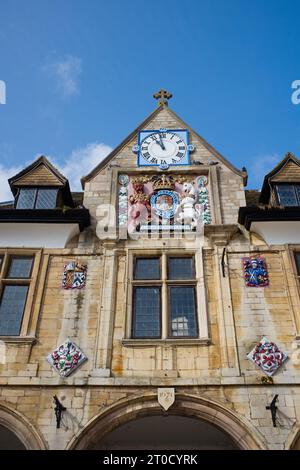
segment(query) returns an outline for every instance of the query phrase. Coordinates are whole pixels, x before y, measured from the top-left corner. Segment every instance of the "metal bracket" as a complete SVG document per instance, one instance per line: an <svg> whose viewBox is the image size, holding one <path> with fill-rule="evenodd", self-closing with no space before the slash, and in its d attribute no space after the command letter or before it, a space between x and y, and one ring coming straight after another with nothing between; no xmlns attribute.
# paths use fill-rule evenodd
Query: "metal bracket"
<svg viewBox="0 0 300 470"><path fill-rule="evenodd" d="M57 429L61 427L60 426L62 414L63 411L66 411L66 407L63 406L55 394L53 397L55 405L54 412L55 410L56 421L57 425Z"/></svg>
<svg viewBox="0 0 300 470"><path fill-rule="evenodd" d="M270 410L271 412L272 419L273 425L273 427L277 427L276 422L276 417L277 409L276 402L278 399L278 394L276 394L273 399L270 405L266 406L266 410Z"/></svg>
<svg viewBox="0 0 300 470"><path fill-rule="evenodd" d="M226 247L223 248L223 249L221 261L222 273L223 278L227 277L226 276L225 269L225 261Z"/></svg>

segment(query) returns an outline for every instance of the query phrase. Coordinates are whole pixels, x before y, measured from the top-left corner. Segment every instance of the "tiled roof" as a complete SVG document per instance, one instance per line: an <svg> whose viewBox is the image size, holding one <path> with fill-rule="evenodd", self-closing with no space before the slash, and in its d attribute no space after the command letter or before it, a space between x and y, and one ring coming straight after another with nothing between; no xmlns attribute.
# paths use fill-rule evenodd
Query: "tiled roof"
<svg viewBox="0 0 300 470"><path fill-rule="evenodd" d="M245 190L246 205L249 206L253 206L258 205L259 202L260 192L259 190Z"/></svg>

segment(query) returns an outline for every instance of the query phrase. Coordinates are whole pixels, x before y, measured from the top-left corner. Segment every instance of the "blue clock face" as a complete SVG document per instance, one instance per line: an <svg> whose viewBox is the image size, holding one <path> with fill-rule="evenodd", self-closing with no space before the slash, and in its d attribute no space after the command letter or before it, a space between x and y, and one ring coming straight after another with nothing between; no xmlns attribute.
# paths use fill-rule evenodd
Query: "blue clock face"
<svg viewBox="0 0 300 470"><path fill-rule="evenodd" d="M139 166L159 166L163 167L173 165L185 165L189 164L188 135L186 130L172 130L160 129L162 130L140 131L139 138Z"/></svg>

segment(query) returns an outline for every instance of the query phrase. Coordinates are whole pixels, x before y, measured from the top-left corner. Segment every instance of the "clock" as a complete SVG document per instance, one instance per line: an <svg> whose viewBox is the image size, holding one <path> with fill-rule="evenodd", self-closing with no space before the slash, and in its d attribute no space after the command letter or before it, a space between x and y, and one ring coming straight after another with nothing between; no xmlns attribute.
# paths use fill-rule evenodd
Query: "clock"
<svg viewBox="0 0 300 470"><path fill-rule="evenodd" d="M138 166L158 166L164 169L172 165L186 165L190 164L189 153L190 147L188 144L188 131L181 129L174 130L172 129L162 129L158 130L141 130L139 133L139 138L137 150L138 152Z"/></svg>

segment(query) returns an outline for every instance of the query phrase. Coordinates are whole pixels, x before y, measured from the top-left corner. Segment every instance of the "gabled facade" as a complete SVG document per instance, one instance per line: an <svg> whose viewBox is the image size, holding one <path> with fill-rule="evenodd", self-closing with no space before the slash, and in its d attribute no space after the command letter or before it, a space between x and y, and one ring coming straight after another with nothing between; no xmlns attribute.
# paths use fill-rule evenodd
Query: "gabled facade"
<svg viewBox="0 0 300 470"><path fill-rule="evenodd" d="M265 176L262 188L258 201L241 209L239 215L239 222L244 225L246 229L256 233L264 239L267 244L297 244L299 240L300 222L300 162L292 153L287 153L281 161L270 173Z"/></svg>
<svg viewBox="0 0 300 470"><path fill-rule="evenodd" d="M43 157L9 181L16 201L11 207L0 207L0 258L1 262L0 335L2 352L0 368L0 435L28 448L71 449L152 448L285 449L298 447L300 384L298 353L300 325L299 275L300 271L300 238L291 225L292 240L283 228L299 219L284 219L291 209L297 217L299 207L282 203L292 192L282 185L292 185L296 201L298 196L298 160L290 155L266 177L260 194L245 190L247 172L236 168L174 113L167 105L167 93L161 90L159 106L104 160L82 180L83 199L78 207L65 178ZM277 419L266 408L277 393ZM65 407L60 421L53 411ZM265 234L262 223L268 223L269 238ZM39 208L39 201L44 201L52 207ZM285 224L278 234L277 222ZM276 201L276 190L281 199Z"/></svg>
<svg viewBox="0 0 300 470"><path fill-rule="evenodd" d="M88 210L81 207L75 202L71 193L68 180L42 155L29 166L9 180L10 187L15 200L11 203L0 207L0 247L26 247L65 248L74 238L76 244L80 232L89 225L90 219Z"/></svg>

